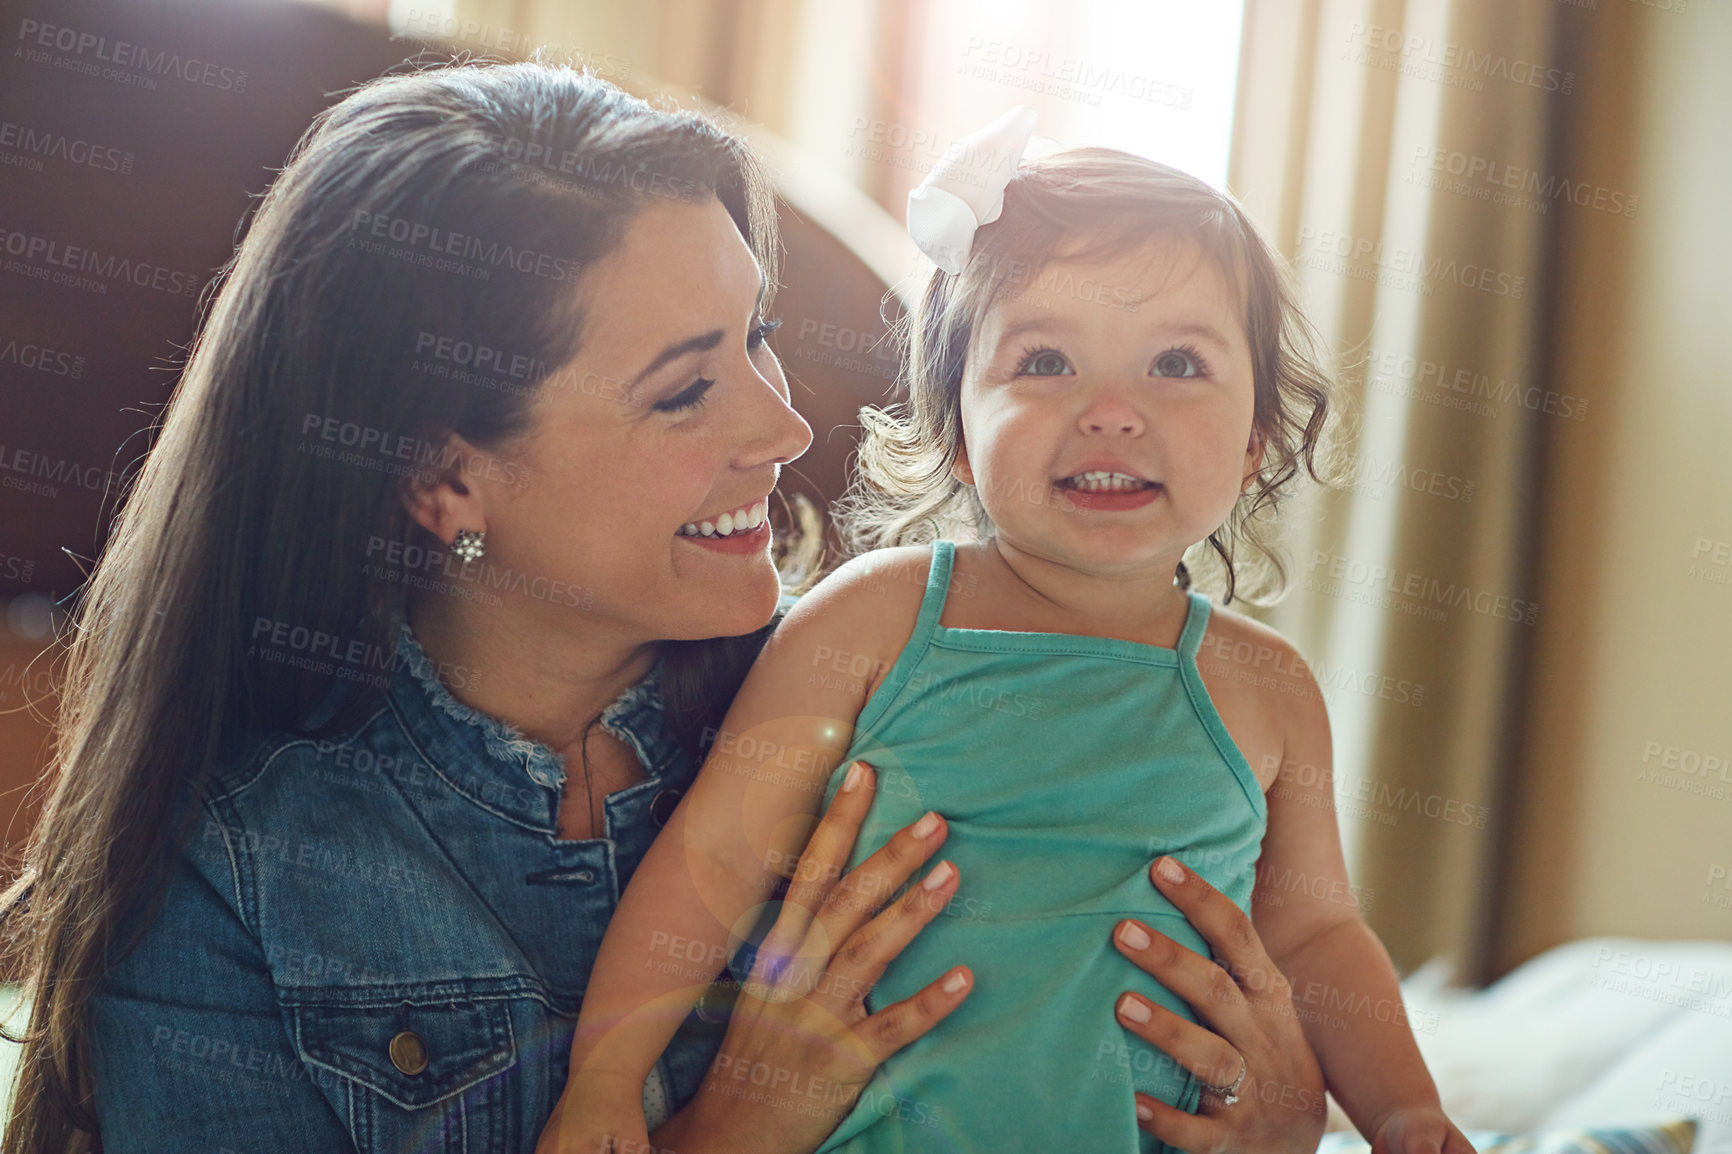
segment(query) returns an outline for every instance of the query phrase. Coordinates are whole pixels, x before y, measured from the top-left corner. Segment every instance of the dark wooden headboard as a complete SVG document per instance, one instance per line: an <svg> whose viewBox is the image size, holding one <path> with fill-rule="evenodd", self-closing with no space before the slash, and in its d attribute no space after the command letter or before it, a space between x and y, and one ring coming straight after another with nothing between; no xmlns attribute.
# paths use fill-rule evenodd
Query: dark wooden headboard
<svg viewBox="0 0 1732 1154"><path fill-rule="evenodd" d="M200 291L232 252L242 219L317 113L351 88L400 64L426 47L306 4L236 4L230 0L25 0L6 32L17 51L0 71L0 263L0 602L23 595L61 599L77 588L115 510L114 482L141 459L195 327ZM823 505L841 491L855 440L858 407L886 400L898 365L883 338L886 289L912 252L896 223L858 192L814 167L779 142L743 126L783 180L785 265L775 310L786 322L771 342L785 362L796 406L815 430L811 451L785 471L783 487ZM44 641L0 626L0 830L13 847L27 829L34 808L23 799L45 762L56 650L43 653Z"/></svg>

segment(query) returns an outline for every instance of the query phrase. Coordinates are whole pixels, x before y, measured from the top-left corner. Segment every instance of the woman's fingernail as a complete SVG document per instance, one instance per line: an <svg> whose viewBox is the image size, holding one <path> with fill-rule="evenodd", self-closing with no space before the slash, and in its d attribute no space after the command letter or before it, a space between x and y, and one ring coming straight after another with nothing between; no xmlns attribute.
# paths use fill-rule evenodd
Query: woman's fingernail
<svg viewBox="0 0 1732 1154"><path fill-rule="evenodd" d="M1182 883L1185 878L1184 871L1176 861L1169 857L1162 857L1156 865L1156 871L1163 880L1175 884Z"/></svg>
<svg viewBox="0 0 1732 1154"><path fill-rule="evenodd" d="M1118 1008L1120 1013L1128 1020L1139 1023L1145 1023L1149 1021L1152 1015L1147 1005L1127 993L1122 997Z"/></svg>
<svg viewBox="0 0 1732 1154"><path fill-rule="evenodd" d="M922 883L922 888L928 891L936 890L949 881L955 873L954 867L947 861L943 861L929 873Z"/></svg>
<svg viewBox="0 0 1732 1154"><path fill-rule="evenodd" d="M1137 1117L1141 1121L1147 1122L1152 1120L1153 1116L1153 1111L1147 1104L1140 1100L1137 1100L1135 1108Z"/></svg>
<svg viewBox="0 0 1732 1154"><path fill-rule="evenodd" d="M967 984L967 976L962 970L954 971L944 979L941 988L945 993L953 994L963 989Z"/></svg>
<svg viewBox="0 0 1732 1154"><path fill-rule="evenodd" d="M847 771L840 792L847 793L853 791L860 783L864 774L863 765L859 762L854 762Z"/></svg>
<svg viewBox="0 0 1732 1154"><path fill-rule="evenodd" d="M1151 944L1151 940L1147 932L1140 926L1133 922L1127 922L1121 929L1119 935L1121 942L1127 947L1133 950L1140 950L1145 949Z"/></svg>
<svg viewBox="0 0 1732 1154"><path fill-rule="evenodd" d="M915 837L925 839L937 830L939 822L937 815L932 812L928 812L913 826L911 832Z"/></svg>

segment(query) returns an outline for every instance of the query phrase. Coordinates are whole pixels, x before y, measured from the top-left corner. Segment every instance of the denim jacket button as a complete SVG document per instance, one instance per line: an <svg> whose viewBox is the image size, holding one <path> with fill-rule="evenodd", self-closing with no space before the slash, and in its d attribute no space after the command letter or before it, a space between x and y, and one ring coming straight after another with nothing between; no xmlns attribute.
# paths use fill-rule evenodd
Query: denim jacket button
<svg viewBox="0 0 1732 1154"><path fill-rule="evenodd" d="M424 1039L413 1031L405 1030L392 1037L388 1046L389 1055L394 1066L405 1075L413 1076L418 1075L426 1069L429 1063L428 1051Z"/></svg>
<svg viewBox="0 0 1732 1154"><path fill-rule="evenodd" d="M672 815L681 797L681 790L673 788L667 788L658 792L652 800L649 809L649 814L657 829L664 827Z"/></svg>

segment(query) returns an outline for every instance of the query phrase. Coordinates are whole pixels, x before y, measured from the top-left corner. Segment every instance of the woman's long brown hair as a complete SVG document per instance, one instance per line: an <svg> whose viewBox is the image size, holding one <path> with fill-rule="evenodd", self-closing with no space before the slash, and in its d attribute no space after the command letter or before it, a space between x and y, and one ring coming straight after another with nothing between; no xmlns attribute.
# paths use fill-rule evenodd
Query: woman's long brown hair
<svg viewBox="0 0 1732 1154"><path fill-rule="evenodd" d="M313 421L441 446L451 433L486 448L526 431L535 388L573 356L580 327L572 276L608 250L649 196L720 197L774 285L778 270L774 207L766 178L744 145L698 114L662 112L593 77L534 64L432 67L371 82L319 116L263 199L246 237L223 272L154 445L75 608L47 799L18 879L0 899L8 975L22 980L31 1006L3 1151L38 1154L100 1147L92 1101L89 1019L92 998L107 970L134 945L153 919L219 754L240 736L269 732L332 733L375 710L386 678L352 681L339 711L315 729L309 723L334 686L331 674L247 656L260 622L321 633L390 656L405 612L403 585L366 574L370 541L435 543L408 518L394 474L306 452ZM664 693L677 736L694 748L705 725L716 725L765 631L743 638L681 643L667 649ZM525 376L427 373L423 352L441 338L496 350L537 368Z"/></svg>

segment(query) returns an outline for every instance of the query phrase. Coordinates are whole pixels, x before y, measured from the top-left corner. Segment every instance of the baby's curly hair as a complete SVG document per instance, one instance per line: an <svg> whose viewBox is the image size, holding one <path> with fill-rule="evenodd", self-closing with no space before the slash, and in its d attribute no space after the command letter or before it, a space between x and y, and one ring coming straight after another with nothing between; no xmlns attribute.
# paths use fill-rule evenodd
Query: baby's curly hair
<svg viewBox="0 0 1732 1154"><path fill-rule="evenodd" d="M1256 604L1276 600L1285 586L1286 568L1265 532L1302 468L1321 483L1316 456L1330 409L1331 376L1316 352L1321 342L1301 312L1286 264L1232 197L1177 169L1116 150L1091 148L1064 151L1019 166L1007 185L1000 219L978 229L967 263L958 276L935 270L914 310L892 328L903 355L903 402L860 410L864 432L854 479L831 511L844 540L856 551L949 538L985 538L994 528L973 487L956 480L951 471L962 442L961 397L965 363L982 321L1000 298L1035 288L1040 271L1062 249L1067 257L1110 256L1164 237L1197 245L1242 300L1255 386L1253 434L1265 450L1256 477L1224 524L1205 541L1225 570L1225 604L1234 600L1241 571L1259 570L1262 597L1241 597ZM1122 291L1097 286L1102 307L1135 307ZM1192 576L1182 561L1176 579L1189 589ZM1240 543L1255 554L1249 562L1234 555Z"/></svg>

